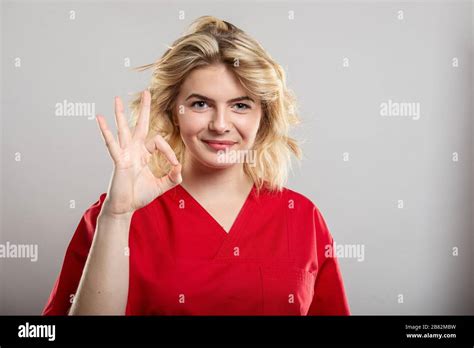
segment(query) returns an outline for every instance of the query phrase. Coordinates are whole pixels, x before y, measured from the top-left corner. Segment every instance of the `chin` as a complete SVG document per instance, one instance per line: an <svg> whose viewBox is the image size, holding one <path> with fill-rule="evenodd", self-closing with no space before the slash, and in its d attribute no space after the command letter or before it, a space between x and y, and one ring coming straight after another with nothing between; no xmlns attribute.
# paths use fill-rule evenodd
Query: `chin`
<svg viewBox="0 0 474 348"><path fill-rule="evenodd" d="M201 163L207 167L217 169L224 169L229 168L237 164L235 163L228 163L220 161L217 155L207 155L205 156L196 156L196 157L199 161Z"/></svg>

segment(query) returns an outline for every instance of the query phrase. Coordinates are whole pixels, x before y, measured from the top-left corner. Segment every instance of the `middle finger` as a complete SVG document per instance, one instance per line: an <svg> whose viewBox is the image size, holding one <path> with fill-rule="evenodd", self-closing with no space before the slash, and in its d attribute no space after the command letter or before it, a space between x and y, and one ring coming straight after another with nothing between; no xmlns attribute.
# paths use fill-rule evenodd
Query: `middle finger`
<svg viewBox="0 0 474 348"><path fill-rule="evenodd" d="M131 138L131 133L124 115L124 109L123 104L120 97L115 97L115 119L117 127L119 142L122 149L129 145Z"/></svg>

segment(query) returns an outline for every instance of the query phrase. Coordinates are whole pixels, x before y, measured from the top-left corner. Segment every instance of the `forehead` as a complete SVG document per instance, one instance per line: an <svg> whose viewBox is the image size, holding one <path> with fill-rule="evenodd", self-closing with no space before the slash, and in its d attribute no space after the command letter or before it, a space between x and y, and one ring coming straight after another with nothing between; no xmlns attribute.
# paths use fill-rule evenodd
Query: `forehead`
<svg viewBox="0 0 474 348"><path fill-rule="evenodd" d="M229 68L222 64L217 65L211 65L194 69L187 77L181 87L181 94L185 97L192 93L196 93L201 94L216 100L225 100L250 94L246 91L233 72Z"/></svg>

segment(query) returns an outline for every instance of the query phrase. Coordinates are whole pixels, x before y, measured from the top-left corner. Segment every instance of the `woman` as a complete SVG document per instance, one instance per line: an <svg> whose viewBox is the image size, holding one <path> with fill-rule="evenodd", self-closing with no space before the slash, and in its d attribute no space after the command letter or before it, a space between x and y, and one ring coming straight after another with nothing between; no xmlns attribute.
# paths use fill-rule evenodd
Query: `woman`
<svg viewBox="0 0 474 348"><path fill-rule="evenodd" d="M197 19L157 62L140 68L155 68L150 87L132 102L131 109L135 126L133 131L128 128L121 99L114 100L118 137L116 141L102 116L97 116L98 124L114 164L114 169L108 190L85 212L67 250L62 269L43 312L44 315L122 314L137 315L349 315L349 308L337 259L327 250L334 244L331 235L319 210L308 198L284 187L292 155L300 158L300 150L296 142L288 136L289 128L298 121L294 98L287 88L283 70L254 39L230 23L206 15Z"/></svg>

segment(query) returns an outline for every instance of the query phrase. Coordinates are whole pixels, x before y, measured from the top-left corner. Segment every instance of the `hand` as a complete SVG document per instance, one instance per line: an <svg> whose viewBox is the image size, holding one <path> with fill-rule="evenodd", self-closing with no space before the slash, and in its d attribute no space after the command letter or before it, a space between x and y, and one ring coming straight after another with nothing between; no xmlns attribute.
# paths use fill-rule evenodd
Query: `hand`
<svg viewBox="0 0 474 348"><path fill-rule="evenodd" d="M109 153L114 163L114 168L107 194L101 213L113 216L131 215L135 211L145 206L162 194L182 182L181 165L172 149L162 136L158 135L146 142L149 126L150 109L151 97L149 91L145 90L141 97L140 111L136 126L132 135L125 118L123 104L119 97L115 97L115 117L118 130L118 143L108 128L104 116L97 115L98 124ZM161 152L173 166L167 175L160 178L155 177L148 165L152 156L157 151Z"/></svg>

